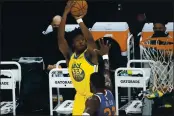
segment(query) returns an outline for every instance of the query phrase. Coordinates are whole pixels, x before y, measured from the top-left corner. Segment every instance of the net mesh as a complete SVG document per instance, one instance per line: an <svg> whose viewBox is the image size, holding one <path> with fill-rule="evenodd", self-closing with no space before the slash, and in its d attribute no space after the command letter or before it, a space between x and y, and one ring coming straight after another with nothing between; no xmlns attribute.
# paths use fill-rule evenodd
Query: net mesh
<svg viewBox="0 0 174 116"><path fill-rule="evenodd" d="M152 60L156 62L154 63L149 63L151 70L150 85L150 89L151 87L152 91L156 91L158 90L164 93L164 94L168 92L170 93L173 89L174 85L174 77L173 72L174 62L173 53L174 55L173 48L174 43L165 38L165 42L163 37L163 39L162 39L149 39L140 43L142 44L143 54L142 54L144 59L148 60Z"/></svg>

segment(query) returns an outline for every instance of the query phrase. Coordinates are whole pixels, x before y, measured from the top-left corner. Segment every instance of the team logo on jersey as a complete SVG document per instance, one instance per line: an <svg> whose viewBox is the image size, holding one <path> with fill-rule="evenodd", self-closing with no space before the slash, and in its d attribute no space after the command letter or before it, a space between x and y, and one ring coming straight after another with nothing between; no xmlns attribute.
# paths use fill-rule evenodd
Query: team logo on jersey
<svg viewBox="0 0 174 116"><path fill-rule="evenodd" d="M73 63L72 66L72 73L73 77L77 82L81 82L84 78L85 77L85 73L83 69L81 67L81 63Z"/></svg>

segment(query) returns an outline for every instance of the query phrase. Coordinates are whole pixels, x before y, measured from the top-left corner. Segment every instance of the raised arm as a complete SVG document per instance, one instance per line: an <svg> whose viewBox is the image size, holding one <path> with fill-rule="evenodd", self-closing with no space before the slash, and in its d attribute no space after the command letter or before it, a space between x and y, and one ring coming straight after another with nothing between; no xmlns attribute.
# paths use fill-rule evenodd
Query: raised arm
<svg viewBox="0 0 174 116"><path fill-rule="evenodd" d="M87 41L88 51L89 49L91 53L91 50L93 53L93 50L97 48L96 45L96 44L91 33L87 27L86 26L84 22L80 22L79 24L83 34ZM79 20L78 18L77 20Z"/></svg>
<svg viewBox="0 0 174 116"><path fill-rule="evenodd" d="M105 44L103 39L101 39L100 38L99 43L100 50L96 50L97 53L103 57L104 63L104 73L105 81L105 85L107 88L108 89L112 90L112 83L110 78L110 74L109 61L108 55L110 47L109 42L108 44L108 40L106 43L107 44Z"/></svg>
<svg viewBox="0 0 174 116"><path fill-rule="evenodd" d="M58 41L58 45L59 49L62 53L66 60L67 64L68 67L69 62L72 52L69 46L68 45L68 44L65 38L65 28L67 16L68 15L73 4L73 1L70 0L67 4L64 11L60 25L58 31L58 38L57 36Z"/></svg>
<svg viewBox="0 0 174 116"><path fill-rule="evenodd" d="M98 48L96 46L96 44L91 33L87 27L86 26L82 19L86 14L85 15L78 17L74 17L79 25L82 31L83 35L86 39L87 43L87 53L92 56L91 59L92 57L91 61L92 59L92 63L97 64L98 62L97 54L94 52L94 49Z"/></svg>

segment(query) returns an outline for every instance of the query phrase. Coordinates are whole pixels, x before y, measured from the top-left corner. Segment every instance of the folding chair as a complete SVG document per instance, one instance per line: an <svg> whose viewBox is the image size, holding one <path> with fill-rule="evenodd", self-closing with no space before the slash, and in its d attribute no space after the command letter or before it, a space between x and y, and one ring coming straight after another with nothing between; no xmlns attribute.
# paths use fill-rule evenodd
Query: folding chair
<svg viewBox="0 0 174 116"><path fill-rule="evenodd" d="M119 108L119 104L118 91L118 87L131 88L131 87L136 88L143 88L143 91L145 91L147 86L147 84L149 77L147 77L147 75L143 69L141 68L118 68L117 70L116 68L115 75L115 95L116 99L115 97L116 101L115 100L116 104L116 115L119 115L119 110L126 110L127 106L129 106L131 101L130 101L125 105L123 107ZM124 70L128 71L131 70L133 74L136 74L141 73L142 75L142 77L130 76L126 75L128 76L125 76L119 75L119 72L122 71Z"/></svg>
<svg viewBox="0 0 174 116"><path fill-rule="evenodd" d="M5 69L7 70L11 70L13 72L15 81L19 83L19 92L20 94L21 80L22 78L20 77L22 76L21 73L21 66L18 62L10 61L2 61L1 60L0 65L16 65L18 69Z"/></svg>
<svg viewBox="0 0 174 116"><path fill-rule="evenodd" d="M1 113L2 113L6 114L11 113L11 112L13 108L13 115L16 115L16 106L17 108L16 104L17 106L16 100L17 102L16 98L16 94L15 92L16 86L16 82L20 83L19 84L19 95L20 93L21 77L21 67L19 63L18 62L8 61L4 61L0 62L1 65L15 65L19 68L17 69L11 69L1 70L1 75L7 76L8 77L12 77L10 78L0 78L1 85L0 88L2 89L6 89L4 90L9 89L7 90L11 89L12 91L12 96L13 102L8 102L4 101L6 102L2 101L1 104Z"/></svg>
<svg viewBox="0 0 174 116"><path fill-rule="evenodd" d="M56 69L52 69L49 73L49 88L50 104L50 115L53 115L53 111L57 112L59 114L63 114L68 115L72 113L73 100L72 102L72 100L68 100L64 101L61 105L60 102L59 100L57 105L53 110L53 103L52 88L57 88L58 95L59 97L59 88L73 88L72 81L71 82L70 77L62 77L62 74L68 74L68 69L66 68L61 68L63 69L54 68ZM57 66L57 67L62 63L66 63L66 61L60 61L56 64Z"/></svg>
<svg viewBox="0 0 174 116"><path fill-rule="evenodd" d="M15 91L16 83L13 72L10 70L1 70L1 74L0 75L2 75L7 76L12 78L0 78L0 84L1 82L0 87L0 89L6 90L10 90L8 89L12 90L12 102L13 100L12 105L13 103L12 107L10 104L12 103L8 102L1 102L1 114L8 114L13 108L13 115L16 115L16 95Z"/></svg>

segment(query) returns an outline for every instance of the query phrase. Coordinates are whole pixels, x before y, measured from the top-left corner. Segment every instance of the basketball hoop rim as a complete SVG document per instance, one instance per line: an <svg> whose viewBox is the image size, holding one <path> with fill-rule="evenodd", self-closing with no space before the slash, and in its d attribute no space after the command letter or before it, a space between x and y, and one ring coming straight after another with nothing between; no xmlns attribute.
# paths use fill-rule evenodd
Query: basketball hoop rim
<svg viewBox="0 0 174 116"><path fill-rule="evenodd" d="M141 45L146 48L155 48L159 50L169 50L170 51L174 49L174 43L174 38L168 38L160 37L158 38L153 38L145 39L140 42L140 46ZM147 42L149 40L159 40L165 42L167 42L165 41L169 42L173 43L173 44L166 45L162 45L156 44L157 45L146 44L146 40Z"/></svg>

